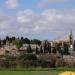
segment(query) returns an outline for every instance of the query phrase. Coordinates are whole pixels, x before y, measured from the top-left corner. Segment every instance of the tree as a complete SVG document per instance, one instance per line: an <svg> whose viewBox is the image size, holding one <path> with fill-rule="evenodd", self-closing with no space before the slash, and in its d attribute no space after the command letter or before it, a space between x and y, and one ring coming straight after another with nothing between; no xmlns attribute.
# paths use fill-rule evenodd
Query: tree
<svg viewBox="0 0 75 75"><path fill-rule="evenodd" d="M8 40L9 42L9 36L6 36L6 42Z"/></svg>
<svg viewBox="0 0 75 75"><path fill-rule="evenodd" d="M55 46L52 51L52 53L56 53L56 51Z"/></svg>
<svg viewBox="0 0 75 75"><path fill-rule="evenodd" d="M9 38L9 43L12 43L12 38Z"/></svg>
<svg viewBox="0 0 75 75"><path fill-rule="evenodd" d="M75 39L74 41L74 52L75 50Z"/></svg>
<svg viewBox="0 0 75 75"><path fill-rule="evenodd" d="M69 53L69 49L67 44L65 42L64 45L64 52L62 52L66 55L70 54Z"/></svg>
<svg viewBox="0 0 75 75"><path fill-rule="evenodd" d="M22 36L21 39L22 45L24 42L24 38Z"/></svg>
<svg viewBox="0 0 75 75"><path fill-rule="evenodd" d="M43 50L41 45L40 48L40 53L43 53Z"/></svg>
<svg viewBox="0 0 75 75"><path fill-rule="evenodd" d="M2 40L3 44L4 46L6 43L6 39Z"/></svg>
<svg viewBox="0 0 75 75"><path fill-rule="evenodd" d="M49 43L47 47L48 52L51 53L51 44Z"/></svg>
<svg viewBox="0 0 75 75"><path fill-rule="evenodd" d="M10 39L15 40L16 38L14 36Z"/></svg>
<svg viewBox="0 0 75 75"><path fill-rule="evenodd" d="M36 54L39 54L38 48L36 46Z"/></svg>
<svg viewBox="0 0 75 75"><path fill-rule="evenodd" d="M13 44L17 46L17 48L20 48L22 45L22 41L20 39L16 39L12 41Z"/></svg>
<svg viewBox="0 0 75 75"><path fill-rule="evenodd" d="M30 43L29 46L27 49L27 53L32 53L33 51L31 48Z"/></svg>
<svg viewBox="0 0 75 75"><path fill-rule="evenodd" d="M44 48L44 53L47 53L47 45L45 43Z"/></svg>
<svg viewBox="0 0 75 75"><path fill-rule="evenodd" d="M28 38L24 38L26 39L23 39L23 43L25 43L30 44L30 40Z"/></svg>
<svg viewBox="0 0 75 75"><path fill-rule="evenodd" d="M37 58L35 54L26 54L25 56L25 60L37 60Z"/></svg>
<svg viewBox="0 0 75 75"><path fill-rule="evenodd" d="M12 55L7 55L5 56L6 60L5 65L7 68L15 68L16 67L16 63L15 60L16 62L16 57Z"/></svg>
<svg viewBox="0 0 75 75"><path fill-rule="evenodd" d="M33 39L32 41L31 39L31 44L36 44L41 45L41 41L37 39Z"/></svg>
<svg viewBox="0 0 75 75"><path fill-rule="evenodd" d="M0 48L1 46L1 38L0 40Z"/></svg>
<svg viewBox="0 0 75 75"><path fill-rule="evenodd" d="M21 56L20 54L20 58L21 64L24 66L22 67L27 67L34 66L32 67L36 66L36 64L37 56L34 54L22 54Z"/></svg>

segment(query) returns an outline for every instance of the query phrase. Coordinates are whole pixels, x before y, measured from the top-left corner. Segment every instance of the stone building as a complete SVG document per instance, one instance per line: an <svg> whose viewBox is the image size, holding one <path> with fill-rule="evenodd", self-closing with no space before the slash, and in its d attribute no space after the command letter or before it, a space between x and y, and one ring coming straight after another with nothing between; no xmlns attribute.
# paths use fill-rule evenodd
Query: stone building
<svg viewBox="0 0 75 75"><path fill-rule="evenodd" d="M70 53L73 53L73 35L72 35L72 31L69 32L69 34L66 37L58 38L59 39L53 40L53 41L47 41L47 40L42 41L41 45L40 45L40 51L41 53L52 53L53 52L53 53L57 53L59 51L60 54L62 51L67 52L67 55L70 52ZM68 51L70 51L68 52ZM66 47L65 47L66 46ZM57 47L58 47L58 48ZM65 51L66 50L66 51Z"/></svg>
<svg viewBox="0 0 75 75"><path fill-rule="evenodd" d="M69 53L72 53L73 51L73 38L72 31L70 31L68 35L66 37L55 39L57 40L53 40L53 45L57 44L61 45L61 49L63 49L65 43L68 47L69 51Z"/></svg>
<svg viewBox="0 0 75 75"><path fill-rule="evenodd" d="M70 31L68 35L66 37L60 38L57 39L53 41L53 43L57 43L63 45L65 43L71 48L73 48L73 38L72 31Z"/></svg>

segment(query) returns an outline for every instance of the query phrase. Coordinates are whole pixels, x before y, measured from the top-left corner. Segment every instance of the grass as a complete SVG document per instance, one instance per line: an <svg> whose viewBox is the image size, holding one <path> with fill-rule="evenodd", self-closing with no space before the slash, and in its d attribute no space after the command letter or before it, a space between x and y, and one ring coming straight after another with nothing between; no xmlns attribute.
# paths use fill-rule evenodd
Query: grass
<svg viewBox="0 0 75 75"><path fill-rule="evenodd" d="M0 71L0 75L57 75L63 71Z"/></svg>
<svg viewBox="0 0 75 75"><path fill-rule="evenodd" d="M0 75L57 75L63 72L68 71L74 71L75 73L75 68L26 68L24 69L0 69Z"/></svg>
<svg viewBox="0 0 75 75"><path fill-rule="evenodd" d="M69 68L63 67L65 68L59 67L61 68L57 67L59 68L0 68L0 71L67 71L65 70L70 71L75 71L75 68Z"/></svg>

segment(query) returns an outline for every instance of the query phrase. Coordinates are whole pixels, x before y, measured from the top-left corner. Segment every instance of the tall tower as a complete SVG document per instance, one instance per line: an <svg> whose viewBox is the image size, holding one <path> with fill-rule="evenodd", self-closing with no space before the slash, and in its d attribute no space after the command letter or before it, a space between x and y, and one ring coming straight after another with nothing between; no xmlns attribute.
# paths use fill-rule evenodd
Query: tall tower
<svg viewBox="0 0 75 75"><path fill-rule="evenodd" d="M69 34L69 44L72 45L73 45L73 40L72 29Z"/></svg>
<svg viewBox="0 0 75 75"><path fill-rule="evenodd" d="M70 51L74 50L73 49L73 40L72 29L69 34L69 41Z"/></svg>

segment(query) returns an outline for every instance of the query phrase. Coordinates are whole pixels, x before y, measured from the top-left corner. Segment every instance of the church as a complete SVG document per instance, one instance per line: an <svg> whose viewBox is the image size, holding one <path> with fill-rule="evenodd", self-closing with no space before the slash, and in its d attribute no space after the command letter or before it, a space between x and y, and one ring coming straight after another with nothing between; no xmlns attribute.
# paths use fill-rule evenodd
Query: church
<svg viewBox="0 0 75 75"><path fill-rule="evenodd" d="M57 43L62 43L63 45L64 42L68 44L68 45L72 45L73 43L73 38L72 31L70 31L68 35L65 37L59 38L53 41Z"/></svg>
<svg viewBox="0 0 75 75"><path fill-rule="evenodd" d="M59 38L55 40L53 40L54 45L55 43L60 44L61 44L62 47L65 42L68 46L70 50L73 50L73 35L71 30L68 35L65 37Z"/></svg>

